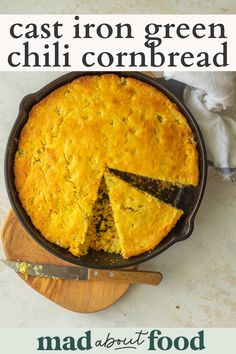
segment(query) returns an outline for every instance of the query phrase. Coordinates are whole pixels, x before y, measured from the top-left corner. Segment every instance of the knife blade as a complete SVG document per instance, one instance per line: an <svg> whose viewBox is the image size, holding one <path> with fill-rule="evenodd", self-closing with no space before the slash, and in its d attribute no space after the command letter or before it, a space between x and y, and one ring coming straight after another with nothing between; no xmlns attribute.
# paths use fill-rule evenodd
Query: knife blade
<svg viewBox="0 0 236 354"><path fill-rule="evenodd" d="M0 260L5 264L11 268L16 272L25 275L45 277L54 278L68 279L83 280L88 280L88 269L83 267L65 266L58 265L44 264L31 263L16 261Z"/></svg>
<svg viewBox="0 0 236 354"><path fill-rule="evenodd" d="M47 264L27 263L27 262L4 260L0 260L16 272L20 273L26 276L36 276L57 279L85 280L93 280L114 281L130 283L134 284L137 283L142 284L157 285L161 282L162 278L162 274L158 272L144 271L116 270L101 270L82 267L76 266L67 266Z"/></svg>

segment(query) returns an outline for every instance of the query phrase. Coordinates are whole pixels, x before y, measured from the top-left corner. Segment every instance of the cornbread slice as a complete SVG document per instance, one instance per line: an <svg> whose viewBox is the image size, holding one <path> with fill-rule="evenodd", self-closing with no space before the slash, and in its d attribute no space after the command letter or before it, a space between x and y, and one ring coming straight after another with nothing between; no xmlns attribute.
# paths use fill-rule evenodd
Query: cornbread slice
<svg viewBox="0 0 236 354"><path fill-rule="evenodd" d="M83 246L92 213L93 206L97 198L97 194L101 179L103 175L104 167L102 160L99 156L100 152L98 148L96 136L96 123L86 127L86 120L81 119L78 125L77 111L63 106L63 100L50 100L46 99L33 108L29 118L21 133L14 164L15 183L23 206L35 226L42 234L49 241L67 249L74 254L79 256L84 253ZM97 153L89 150L90 143ZM83 147L81 150L80 142Z"/></svg>
<svg viewBox="0 0 236 354"><path fill-rule="evenodd" d="M183 211L173 207L155 198L144 192L137 189L119 178L108 172L105 172L105 178L111 203L116 228L119 236L122 256L128 258L150 250L157 246L175 225L183 213Z"/></svg>
<svg viewBox="0 0 236 354"><path fill-rule="evenodd" d="M174 103L169 100L166 96L152 86L138 80L131 78L120 78L114 75L104 75L100 80L101 93L100 91L100 97L106 105L105 111L102 112L103 122L101 129L101 133L103 137L106 163L110 168L131 173L142 176L171 182L175 184L193 185L197 186L199 177L198 168L198 156L193 134L185 118Z"/></svg>

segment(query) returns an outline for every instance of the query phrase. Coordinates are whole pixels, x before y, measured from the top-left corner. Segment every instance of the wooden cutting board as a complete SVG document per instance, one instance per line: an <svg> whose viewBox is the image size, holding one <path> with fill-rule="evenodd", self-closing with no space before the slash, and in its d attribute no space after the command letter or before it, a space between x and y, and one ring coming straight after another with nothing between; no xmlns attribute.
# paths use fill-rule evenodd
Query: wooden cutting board
<svg viewBox="0 0 236 354"><path fill-rule="evenodd" d="M77 312L86 313L98 311L106 308L112 305L122 297L129 287L128 283L120 283L101 281L83 281L58 279L53 279L38 277L28 277L28 279L19 274L20 277L30 286L44 296L55 303L67 309ZM17 219L12 209L7 217L1 233L2 243L6 258L10 260L32 262L41 264L45 263L59 265L71 265L51 254L43 248L31 238L23 228Z"/></svg>

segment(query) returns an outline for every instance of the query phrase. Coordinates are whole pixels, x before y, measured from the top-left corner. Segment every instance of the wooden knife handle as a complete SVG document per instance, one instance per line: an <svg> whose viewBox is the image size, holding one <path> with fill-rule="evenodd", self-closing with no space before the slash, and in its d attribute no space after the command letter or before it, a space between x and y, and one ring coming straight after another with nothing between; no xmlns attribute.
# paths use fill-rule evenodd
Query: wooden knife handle
<svg viewBox="0 0 236 354"><path fill-rule="evenodd" d="M162 274L158 272L150 271L140 271L118 270L103 270L89 269L88 275L88 279L90 280L94 280L113 281L126 282L132 284L139 283L137 284L142 284L157 285L161 282L162 278Z"/></svg>

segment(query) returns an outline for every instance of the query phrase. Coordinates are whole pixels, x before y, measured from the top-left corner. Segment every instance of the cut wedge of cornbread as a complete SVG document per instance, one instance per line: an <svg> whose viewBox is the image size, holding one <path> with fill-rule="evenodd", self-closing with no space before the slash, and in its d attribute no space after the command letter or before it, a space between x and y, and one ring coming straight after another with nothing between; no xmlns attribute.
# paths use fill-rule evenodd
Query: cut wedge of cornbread
<svg viewBox="0 0 236 354"><path fill-rule="evenodd" d="M105 178L111 203L114 219L120 242L122 257L128 258L150 250L157 246L175 225L183 213L183 211L173 207L157 199L142 191L137 189L109 172L105 172Z"/></svg>

